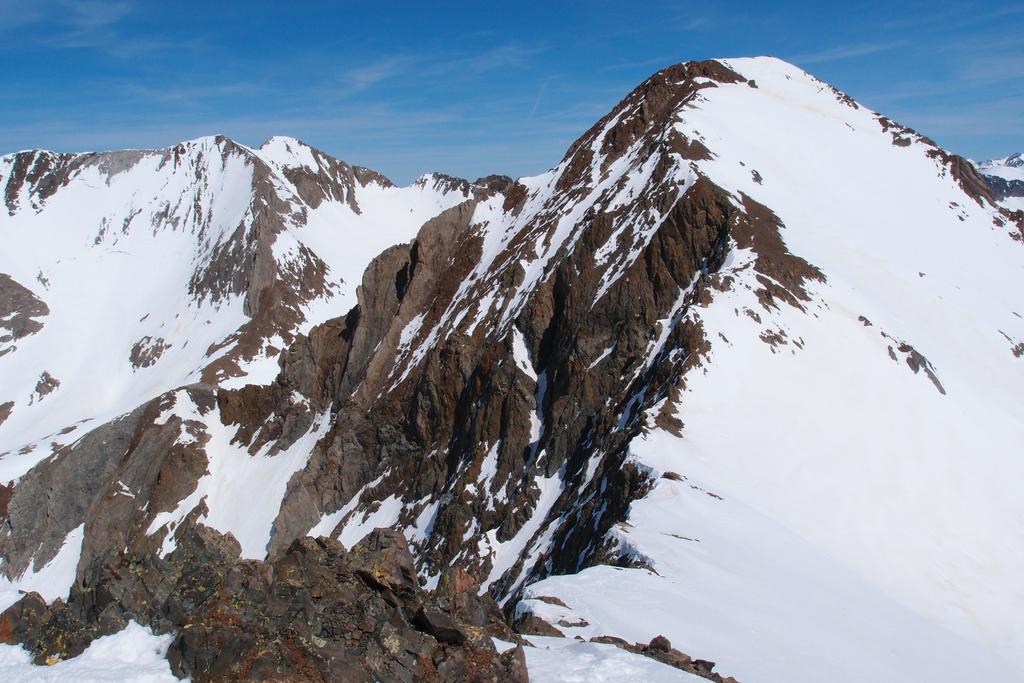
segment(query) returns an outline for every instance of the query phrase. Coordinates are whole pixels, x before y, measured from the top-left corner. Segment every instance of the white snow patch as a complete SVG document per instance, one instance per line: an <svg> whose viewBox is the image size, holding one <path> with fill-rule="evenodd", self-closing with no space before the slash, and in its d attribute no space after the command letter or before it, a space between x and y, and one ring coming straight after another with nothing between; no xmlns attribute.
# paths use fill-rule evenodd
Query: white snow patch
<svg viewBox="0 0 1024 683"><path fill-rule="evenodd" d="M398 496L392 495L375 504L371 504L372 511L364 510L352 516L345 524L338 538L346 548L350 549L354 546L375 528L389 527L397 522L403 509L403 502Z"/></svg>
<svg viewBox="0 0 1024 683"><path fill-rule="evenodd" d="M219 531L233 534L242 547L242 558L263 559L266 555L276 517L288 483L292 475L304 466L314 445L329 430L330 422L327 415L317 415L308 431L286 450L272 456L267 454L273 444L268 444L253 456L242 444L232 443L235 430L221 422L219 411L216 407L203 416L185 391L176 392L173 410L182 420L201 421L210 439L204 446L208 457L207 472L198 481L195 489L170 512L162 512L155 517L147 531L150 535L165 526L169 527L161 549L162 557L176 548L173 536L174 529L200 502L205 501L208 511L198 521Z"/></svg>
<svg viewBox="0 0 1024 683"><path fill-rule="evenodd" d="M533 366L532 359L526 346L524 337L518 328L513 327L512 335L513 339L513 356L517 367L526 375L536 382L538 378Z"/></svg>
<svg viewBox="0 0 1024 683"><path fill-rule="evenodd" d="M48 604L59 598L66 600L74 583L84 537L84 523L69 532L55 556L40 569L34 569L34 560L22 575L13 581L4 576L0 576L0 612L20 599L22 592L38 592Z"/></svg>
<svg viewBox="0 0 1024 683"><path fill-rule="evenodd" d="M322 515L320 520L307 532L306 536L315 537L328 536L342 520L344 520L360 503L364 493L378 485L389 472L386 472L364 486L347 502L339 509L331 513L327 513Z"/></svg>
<svg viewBox="0 0 1024 683"><path fill-rule="evenodd" d="M19 646L0 644L0 679L10 681L97 683L171 683L179 680L171 672L166 654L174 638L173 634L157 636L148 628L131 621L122 631L96 639L77 657L47 666L32 665L30 654Z"/></svg>
<svg viewBox="0 0 1024 683"><path fill-rule="evenodd" d="M513 538L503 542L497 540L497 530L491 530L486 533L483 541L491 551L492 566L487 578L482 583L479 591L481 595L486 592L489 586L514 566L535 535L539 532L549 512L562 491L562 479L563 473L561 470L550 477L537 477L534 481L540 490L540 494L530 517ZM524 571L530 569L531 561L525 562Z"/></svg>
<svg viewBox="0 0 1024 683"><path fill-rule="evenodd" d="M528 640L534 647L524 647L530 680L536 683L618 683L622 681L643 681L647 683L703 683L706 679L690 674L647 657L629 652L610 644L582 642L570 639L538 636L529 636Z"/></svg>

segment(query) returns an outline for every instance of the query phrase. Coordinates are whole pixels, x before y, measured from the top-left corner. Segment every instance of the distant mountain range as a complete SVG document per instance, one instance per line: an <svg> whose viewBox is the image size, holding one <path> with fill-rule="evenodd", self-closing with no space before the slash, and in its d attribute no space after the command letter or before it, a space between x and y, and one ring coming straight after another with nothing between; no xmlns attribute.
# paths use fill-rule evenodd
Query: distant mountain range
<svg viewBox="0 0 1024 683"><path fill-rule="evenodd" d="M1020 152L1004 158L987 161L975 164L978 170L983 176L997 199L999 204L1012 210L1024 210L1024 160Z"/></svg>

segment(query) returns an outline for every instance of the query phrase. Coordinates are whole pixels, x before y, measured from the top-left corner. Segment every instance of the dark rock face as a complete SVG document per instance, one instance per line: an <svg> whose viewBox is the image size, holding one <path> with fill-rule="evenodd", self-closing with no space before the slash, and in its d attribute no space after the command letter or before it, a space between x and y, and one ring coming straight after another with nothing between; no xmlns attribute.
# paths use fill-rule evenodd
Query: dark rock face
<svg viewBox="0 0 1024 683"><path fill-rule="evenodd" d="M1024 197L1024 181L1018 180L1009 180L996 176L982 174L982 177L996 199L1001 200L1012 197Z"/></svg>
<svg viewBox="0 0 1024 683"><path fill-rule="evenodd" d="M178 548L163 561L150 555L127 555L84 576L67 602L46 606L36 594L29 594L4 614L0 624L0 639L10 643L14 636L32 651L37 664L78 655L94 637L118 631L133 617L157 631L179 633L168 653L174 674L195 680L440 681L527 681L521 648L497 655L486 629L463 622L418 588L409 552L401 533L375 530L348 553L336 540L307 538L296 541L272 564L238 560L238 543L201 526L180 535Z"/></svg>
<svg viewBox="0 0 1024 683"><path fill-rule="evenodd" d="M4 200L9 212L12 216L19 207L23 187L28 189L27 195L30 202L35 205L46 200L65 184L78 165L88 155L57 154L45 151L28 151L17 154L6 187Z"/></svg>
<svg viewBox="0 0 1024 683"><path fill-rule="evenodd" d="M85 519L97 520L94 515L95 507L113 487L111 479L116 468L118 456L127 450L144 409L140 408L129 415L106 424L88 434L74 446L60 451L25 475L14 488L6 508L6 523L0 531L0 551L5 559L4 570L10 576L17 576L26 570L34 556L36 569L40 568L55 556L66 536ZM167 440L172 443L177 433L172 433ZM161 442L158 448L167 448L168 442Z"/></svg>
<svg viewBox="0 0 1024 683"><path fill-rule="evenodd" d="M473 182L473 185L495 192L504 194L515 184L515 180L509 176L501 175L490 175L479 178Z"/></svg>
<svg viewBox="0 0 1024 683"><path fill-rule="evenodd" d="M17 282L7 274L0 273L0 356L12 351L15 342L42 329L43 323L38 319L49 315L49 307L27 288Z"/></svg>
<svg viewBox="0 0 1024 683"><path fill-rule="evenodd" d="M170 346L163 338L154 338L146 336L134 345L130 353L129 359L134 368L144 368L155 364L160 357Z"/></svg>
<svg viewBox="0 0 1024 683"><path fill-rule="evenodd" d="M346 163L328 156L310 148L316 168L296 167L284 169L284 174L295 187L303 201L315 210L324 200L331 199L347 204L356 213L360 213L355 190L358 182L355 170Z"/></svg>

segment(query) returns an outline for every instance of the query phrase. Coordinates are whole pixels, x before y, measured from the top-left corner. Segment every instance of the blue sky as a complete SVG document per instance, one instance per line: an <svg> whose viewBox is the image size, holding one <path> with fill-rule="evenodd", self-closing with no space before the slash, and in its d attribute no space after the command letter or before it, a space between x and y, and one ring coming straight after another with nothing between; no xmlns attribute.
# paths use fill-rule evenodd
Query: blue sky
<svg viewBox="0 0 1024 683"><path fill-rule="evenodd" d="M981 159L1024 149L1024 4L1003 2L833 3L525 2L249 2L245 3L72 0L0 0L0 153L38 147L67 151L166 146L181 140L220 132L252 146L275 134L292 135L348 161L374 168L403 183L431 169L471 178L489 173L534 174L554 165L572 141L648 75L667 64L692 59L769 54L789 60L955 152Z"/></svg>

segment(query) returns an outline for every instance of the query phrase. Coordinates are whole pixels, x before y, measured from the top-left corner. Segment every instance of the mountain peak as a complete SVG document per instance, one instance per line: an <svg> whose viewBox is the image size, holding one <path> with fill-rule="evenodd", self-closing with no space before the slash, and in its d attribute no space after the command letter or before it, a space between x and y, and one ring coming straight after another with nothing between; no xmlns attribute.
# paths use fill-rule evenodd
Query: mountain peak
<svg viewBox="0 0 1024 683"><path fill-rule="evenodd" d="M379 663L381 680L428 678L440 649L498 662L491 639L549 638L568 646L612 648L715 678L710 660L741 680L1018 680L1024 661L1024 557L1018 549L1024 431L1024 310L1020 309L1024 219L1003 206L969 163L788 63L761 57L684 62L657 71L579 138L552 169L533 177L466 180L433 172L402 188L286 136L227 154L233 143L218 135L159 151L0 160L0 182L9 210L0 214L0 377L0 582L18 602L6 616L39 661L71 657L92 638L132 618L179 636L171 650L177 673L198 679L266 670L334 679ZM301 630L280 663L276 635ZM290 608L266 611L267 594ZM210 576L195 598L194 576Z"/></svg>
<svg viewBox="0 0 1024 683"><path fill-rule="evenodd" d="M259 147L258 152L261 158L284 167L302 167L313 169L320 167L319 160L325 162L328 157L322 152L296 138L287 136L272 136Z"/></svg>

